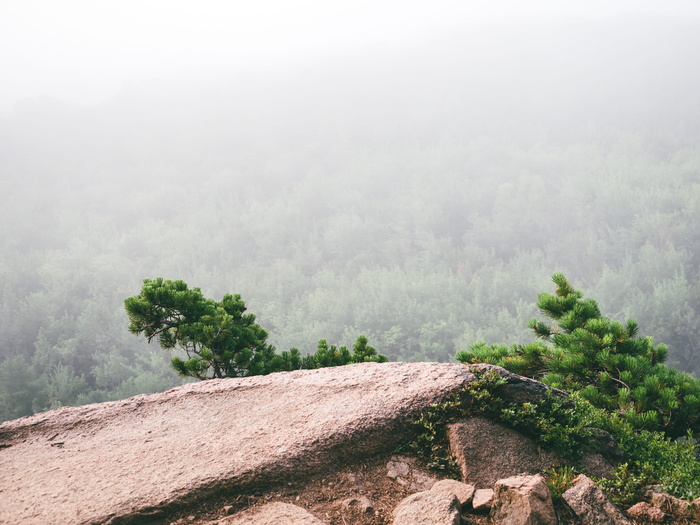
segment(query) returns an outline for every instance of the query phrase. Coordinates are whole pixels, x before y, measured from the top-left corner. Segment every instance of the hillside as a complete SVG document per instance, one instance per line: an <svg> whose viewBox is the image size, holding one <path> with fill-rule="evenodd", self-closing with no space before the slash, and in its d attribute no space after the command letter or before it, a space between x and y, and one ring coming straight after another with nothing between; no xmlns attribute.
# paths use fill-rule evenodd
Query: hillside
<svg viewBox="0 0 700 525"><path fill-rule="evenodd" d="M332 344L351 344L360 333L392 361L452 361L454 354L478 341L511 343L530 340L525 322L536 314L535 299L555 271L563 271L615 319L636 318L646 334L669 346L668 364L697 376L700 310L698 228L700 221L700 76L692 50L700 49L698 21L659 17L615 17L610 19L516 23L506 21L426 36L410 44L390 44L316 63L264 71L222 68L215 74L190 73L129 85L114 99L87 109L47 99L27 100L0 121L0 283L0 421L59 407L119 399L145 392L158 392L182 383L168 367L169 355L129 334L122 301L137 292L144 277L182 279L212 297L239 292L280 351L295 347L308 354L322 337Z"/></svg>

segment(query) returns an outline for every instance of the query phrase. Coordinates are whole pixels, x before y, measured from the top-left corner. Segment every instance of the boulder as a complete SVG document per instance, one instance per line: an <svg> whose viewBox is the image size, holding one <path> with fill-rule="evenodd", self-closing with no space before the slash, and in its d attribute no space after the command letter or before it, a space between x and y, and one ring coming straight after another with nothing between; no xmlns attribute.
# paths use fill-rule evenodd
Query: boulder
<svg viewBox="0 0 700 525"><path fill-rule="evenodd" d="M229 517L223 518L211 523L211 525L268 525L272 524L299 525L327 525L323 522L304 509L291 504L280 502L272 502L259 507L247 510Z"/></svg>
<svg viewBox="0 0 700 525"><path fill-rule="evenodd" d="M463 481L482 487L492 486L496 481L523 473L534 474L553 467L571 463L555 451L541 447L530 438L500 423L481 417L475 417L450 424L447 433L451 452L460 468ZM580 463L592 476L605 477L614 469L601 454L585 454Z"/></svg>
<svg viewBox="0 0 700 525"><path fill-rule="evenodd" d="M452 494L427 491L423 491L411 495L400 502L393 512L393 525L460 525L461 521L460 507L458 499Z"/></svg>
<svg viewBox="0 0 700 525"><path fill-rule="evenodd" d="M555 513L550 492L545 480L540 474L535 475L520 475L497 481L494 487L494 494L491 512L491 518L497 525L557 525L558 521Z"/></svg>
<svg viewBox="0 0 700 525"><path fill-rule="evenodd" d="M460 364L420 363L364 363L339 367L297 371L245 378L214 380L192 383L159 394L143 395L120 401L59 409L0 424L0 522L26 525L52 523L124 523L162 519L169 513L203 499L317 473L394 449L414 428L411 422L422 410L456 392L474 378L468 367Z"/></svg>
<svg viewBox="0 0 700 525"><path fill-rule="evenodd" d="M475 490L474 485L467 484L451 479L445 479L437 482L429 489L434 492L445 493L452 494L456 496L462 508L470 504L472 500Z"/></svg>
<svg viewBox="0 0 700 525"><path fill-rule="evenodd" d="M622 513L588 477L584 475L579 475L574 479L572 487L563 493L563 498L568 505L581 520L588 525L635 525L632 521L626 518Z"/></svg>

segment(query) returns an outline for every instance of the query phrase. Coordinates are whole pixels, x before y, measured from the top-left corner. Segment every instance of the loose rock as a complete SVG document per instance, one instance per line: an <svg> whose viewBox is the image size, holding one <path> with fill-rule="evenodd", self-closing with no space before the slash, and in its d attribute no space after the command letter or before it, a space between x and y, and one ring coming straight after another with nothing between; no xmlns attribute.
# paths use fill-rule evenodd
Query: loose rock
<svg viewBox="0 0 700 525"><path fill-rule="evenodd" d="M493 489L477 489L474 494L472 500L472 507L474 511L479 512L488 512L491 508L494 495Z"/></svg>
<svg viewBox="0 0 700 525"><path fill-rule="evenodd" d="M544 478L539 475L522 475L500 480L495 484L491 515L492 519L499 525L558 525L549 489Z"/></svg>
<svg viewBox="0 0 700 525"><path fill-rule="evenodd" d="M464 507L471 503L475 490L475 486L450 479L445 479L439 481L432 486L430 490L434 492L446 493L456 495L461 507Z"/></svg>
<svg viewBox="0 0 700 525"><path fill-rule="evenodd" d="M494 486L495 481L524 473L535 474L550 468L567 464L567 460L557 453L541 447L530 438L500 423L479 417L473 417L449 425L447 434L452 454L460 468L463 481L482 487ZM614 468L600 453L588 453L581 458L581 464L588 472L597 477L607 477Z"/></svg>
<svg viewBox="0 0 700 525"><path fill-rule="evenodd" d="M578 475L573 482L573 486L563 494L563 498L581 520L588 525L635 525L632 521L626 518L617 507L615 507L599 488L586 475Z"/></svg>
<svg viewBox="0 0 700 525"><path fill-rule="evenodd" d="M400 502L394 511L393 525L460 525L461 519L459 501L454 495L429 491L423 491L409 496Z"/></svg>

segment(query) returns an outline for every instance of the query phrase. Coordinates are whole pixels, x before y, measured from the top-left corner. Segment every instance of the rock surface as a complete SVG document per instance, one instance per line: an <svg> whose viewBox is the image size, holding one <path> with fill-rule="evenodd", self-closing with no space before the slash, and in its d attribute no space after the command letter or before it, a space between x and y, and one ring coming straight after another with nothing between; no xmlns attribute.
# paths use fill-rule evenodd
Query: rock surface
<svg viewBox="0 0 700 525"><path fill-rule="evenodd" d="M545 480L540 474L535 475L521 475L499 480L495 485L491 516L495 523L502 525L557 525L557 521L550 492Z"/></svg>
<svg viewBox="0 0 700 525"><path fill-rule="evenodd" d="M664 511L682 517L689 518L693 515L694 505L686 501L682 500L660 490L656 487L651 487L647 493L648 500L652 505L659 508Z"/></svg>
<svg viewBox="0 0 700 525"><path fill-rule="evenodd" d="M479 417L471 418L448 425L448 435L451 451L461 470L464 481L480 488L492 487L496 481L523 473L537 473L562 462L558 456L540 447L531 439L501 424Z"/></svg>
<svg viewBox="0 0 700 525"><path fill-rule="evenodd" d="M235 516L224 518L212 523L212 525L269 525L274 524L297 525L325 525L325 523L314 516L306 510L291 504L275 502L238 514Z"/></svg>
<svg viewBox="0 0 700 525"><path fill-rule="evenodd" d="M498 480L524 473L534 474L555 466L563 465L569 463L560 454L539 446L530 438L502 424L480 417L475 417L470 419L459 421L448 426L448 437L451 451L460 469L464 480L478 487L490 487ZM601 454L584 454L581 463L592 476L601 477L609 475L613 468Z"/></svg>
<svg viewBox="0 0 700 525"><path fill-rule="evenodd" d="M460 525L461 521L460 507L458 499L453 494L428 491L424 491L410 495L398 504L394 512L394 518L393 525Z"/></svg>
<svg viewBox="0 0 700 525"><path fill-rule="evenodd" d="M142 395L121 401L55 410L0 424L0 522L30 524L125 523L155 521L169 511L219 493L301 477L394 448L411 429L410 420L421 411L474 379L467 366L459 364L419 363L366 363L357 365L188 384L160 394Z"/></svg>
<svg viewBox="0 0 700 525"><path fill-rule="evenodd" d="M451 479L444 479L435 483L430 490L434 492L452 494L457 497L461 508L471 504L475 489L473 485L461 482Z"/></svg>
<svg viewBox="0 0 700 525"><path fill-rule="evenodd" d="M491 508L493 500L494 494L493 489L488 488L484 489L477 489L474 493L472 500L472 507L474 511L479 512L488 512Z"/></svg>
<svg viewBox="0 0 700 525"><path fill-rule="evenodd" d="M580 519L588 525L635 525L632 521L626 518L612 503L590 478L584 475L579 475L574 479L573 486L565 492L562 497Z"/></svg>
<svg viewBox="0 0 700 525"><path fill-rule="evenodd" d="M642 521L656 523L663 523L666 519L667 515L659 508L647 502L639 502L628 509L627 512L632 518Z"/></svg>

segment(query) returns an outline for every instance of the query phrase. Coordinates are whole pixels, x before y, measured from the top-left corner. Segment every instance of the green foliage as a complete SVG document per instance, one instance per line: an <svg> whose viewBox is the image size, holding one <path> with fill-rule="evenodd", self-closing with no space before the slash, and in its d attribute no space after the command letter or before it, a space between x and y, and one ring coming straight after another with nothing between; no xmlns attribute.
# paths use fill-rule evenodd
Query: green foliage
<svg viewBox="0 0 700 525"><path fill-rule="evenodd" d="M624 324L602 317L596 301L583 298L583 294L573 288L562 274L555 274L552 278L557 285L555 294L541 293L538 298L538 306L542 313L557 323L550 325L532 318L528 324L537 337L553 346L538 342L525 345L487 345L483 342L473 345L469 351L458 352L456 359L466 364L481 362L496 364L516 373L538 379L553 387L572 392L577 392L595 406L620 415L636 429L661 430L670 437L681 437L690 429L698 429L700 413L700 382L689 376L663 364L667 356L666 345L655 345L652 337L637 337L638 323L630 319Z"/></svg>
<svg viewBox="0 0 700 525"><path fill-rule="evenodd" d="M423 458L428 466L454 474L454 463L450 455L446 435L447 425L458 420L475 416L482 416L497 420L531 437L538 443L556 450L566 457L575 460L590 446L591 426L597 419L597 412L586 402L573 398L567 399L555 396L548 396L536 403L525 403L521 405L506 402L499 394L499 388L506 384L506 380L493 371L472 370L476 377L462 390L441 403L433 405L415 421L416 433L403 447Z"/></svg>
<svg viewBox="0 0 700 525"><path fill-rule="evenodd" d="M561 499L564 492L572 487L573 480L578 474L577 470L571 466L566 465L555 468L548 469L543 473L552 497L555 502Z"/></svg>
<svg viewBox="0 0 700 525"><path fill-rule="evenodd" d="M618 466L611 480L601 480L601 484L617 501L630 502L638 499L646 486L656 484L678 497L692 499L700 495L700 466L691 433L696 430L700 408L700 386L697 380L663 364L668 352L663 345L655 346L651 337L637 337L638 325L633 319L624 324L602 317L597 303L573 288L561 274L554 274L553 279L557 286L556 294L539 294L538 305L541 311L557 323L549 325L534 319L528 323L536 335L553 346L538 342L527 345L487 345L481 342L457 354L457 359L467 364L482 362L499 365L514 372L540 379L551 386L571 392L567 399L549 397L542 402L505 406L493 397L494 388L486 385L489 393L480 392L479 398L487 401L485 408L490 416L523 432L573 458L585 448L591 427L609 431L624 451L626 462ZM549 479L555 492L565 489L570 472L549 472Z"/></svg>
<svg viewBox="0 0 700 525"><path fill-rule="evenodd" d="M572 462L574 466L557 468L544 473L555 497L567 489L573 476L584 470L576 464L584 451L597 451L594 429L601 429L610 433L623 451L625 462L617 466L611 478L599 480L600 485L617 501L628 503L638 500L647 486L655 484L675 496L690 500L700 496L700 464L696 458L696 448L690 439L673 440L662 433L636 429L625 417L594 406L577 392L563 398L557 395L548 395L538 402L512 403L505 402L499 391L507 381L493 371L472 370L476 378L460 392L424 411L415 422L416 432L402 447L422 457L430 467L458 478L459 472L450 454L446 434L446 425L464 418L483 416L500 422L530 437L541 445L557 451Z"/></svg>
<svg viewBox="0 0 700 525"><path fill-rule="evenodd" d="M296 368L307 369L311 369L366 362L385 362L389 359L385 356L377 353L375 348L369 345L366 336L360 335L353 346L353 351L351 354L346 346L329 345L325 339L321 339L318 344L317 351L313 354L304 357ZM297 356L299 353L297 349L291 349ZM289 368L280 368L280 370L289 370Z"/></svg>
<svg viewBox="0 0 700 525"><path fill-rule="evenodd" d="M256 323L254 314L245 314L246 306L239 295L226 294L220 302L204 298L199 288L189 289L186 283L180 280L157 279L145 279L140 294L126 299L124 303L130 321L129 330L136 335L144 334L149 342L157 337L161 348L169 350L179 347L187 354L188 360L173 356L172 365L179 375L202 379L259 375L268 372L268 364L274 355L274 348L266 344L268 333Z"/></svg>
<svg viewBox="0 0 700 525"><path fill-rule="evenodd" d="M219 302L204 298L199 288L190 289L182 280L145 279L140 295L126 298L124 303L130 322L129 330L137 335L144 334L149 342L156 337L162 349L170 350L179 347L187 354L187 361L175 355L170 363L180 376L201 379L261 375L275 372L338 366L354 363L369 362L387 362L386 356L377 353L363 334L358 337L352 353L344 346L329 345L325 339L320 340L315 353L302 358L298 349L294 348L277 355L273 346L266 344L268 332L256 323L254 314L245 314L246 308L240 296L228 294Z"/></svg>
<svg viewBox="0 0 700 525"><path fill-rule="evenodd" d="M601 479L597 482L614 500L629 504L640 500L646 488L651 485L658 485L662 490L682 499L692 500L700 496L700 463L697 459L697 450L690 440L673 440L658 432L641 431L636 432L628 430L624 432L616 432L616 437L625 452L626 461L616 467L612 476L608 479Z"/></svg>

